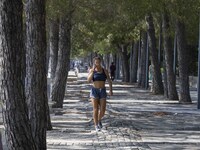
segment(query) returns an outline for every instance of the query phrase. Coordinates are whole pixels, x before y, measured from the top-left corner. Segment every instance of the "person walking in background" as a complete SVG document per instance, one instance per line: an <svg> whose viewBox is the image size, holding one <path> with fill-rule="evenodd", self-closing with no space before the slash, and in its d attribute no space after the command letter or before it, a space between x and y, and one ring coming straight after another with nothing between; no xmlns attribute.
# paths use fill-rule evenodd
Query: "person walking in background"
<svg viewBox="0 0 200 150"><path fill-rule="evenodd" d="M90 69L87 80L89 82L93 81L92 87L90 92L90 96L93 106L93 116L95 128L96 131L100 131L103 126L101 121L105 113L106 107L106 101L107 95L105 85L105 81L107 80L109 84L109 95L111 96L113 95L112 86L112 82L109 75L108 71L101 66L101 61L100 57L95 57L94 60L94 66Z"/></svg>
<svg viewBox="0 0 200 150"><path fill-rule="evenodd" d="M112 62L110 68L111 80L114 81L115 77L115 73L116 67L114 63L115 62Z"/></svg>

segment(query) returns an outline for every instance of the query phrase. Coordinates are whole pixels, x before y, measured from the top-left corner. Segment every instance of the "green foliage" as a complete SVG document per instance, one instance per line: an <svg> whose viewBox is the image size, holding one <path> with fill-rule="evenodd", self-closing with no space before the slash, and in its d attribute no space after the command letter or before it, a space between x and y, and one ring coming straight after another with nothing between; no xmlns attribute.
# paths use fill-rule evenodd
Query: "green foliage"
<svg viewBox="0 0 200 150"><path fill-rule="evenodd" d="M154 18L154 23L157 37L158 37L160 28L161 16L165 7L168 13L169 13L171 26L171 36L174 37L174 25L177 18L181 19L186 25L187 36L189 44L196 44L198 39L198 17L200 5L200 0L139 0L75 0L71 0L72 5L69 4L70 0L47 0L47 10L48 18L55 18L59 16L63 15L67 12L74 10L73 16L72 45L72 56L80 55L86 55L92 51L101 54L111 53L115 53L116 44L120 44L129 43L135 40L139 39L140 30L146 30L146 26L145 17L147 13L152 13ZM72 8L68 6L74 6Z"/></svg>

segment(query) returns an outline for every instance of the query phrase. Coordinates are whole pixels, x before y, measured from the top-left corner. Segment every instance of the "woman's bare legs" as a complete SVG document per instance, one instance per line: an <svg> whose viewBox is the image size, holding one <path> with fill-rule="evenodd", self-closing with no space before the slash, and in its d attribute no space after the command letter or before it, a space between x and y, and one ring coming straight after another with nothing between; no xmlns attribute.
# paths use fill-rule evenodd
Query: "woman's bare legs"
<svg viewBox="0 0 200 150"><path fill-rule="evenodd" d="M101 120L105 114L106 106L106 99L101 99L99 105L100 103L100 111L98 117L98 121L102 121Z"/></svg>
<svg viewBox="0 0 200 150"><path fill-rule="evenodd" d="M98 123L98 113L99 107L98 109L99 102L100 101L92 98L91 101L92 99L93 109L93 115L94 125L96 126Z"/></svg>

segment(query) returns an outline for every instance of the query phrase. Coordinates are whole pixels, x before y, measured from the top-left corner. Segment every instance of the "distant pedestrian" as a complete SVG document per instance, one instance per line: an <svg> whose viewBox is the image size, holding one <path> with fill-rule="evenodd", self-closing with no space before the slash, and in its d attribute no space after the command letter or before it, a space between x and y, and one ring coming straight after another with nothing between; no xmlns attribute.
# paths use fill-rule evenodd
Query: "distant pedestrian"
<svg viewBox="0 0 200 150"><path fill-rule="evenodd" d="M93 116L95 128L96 131L100 131L103 126L101 121L105 113L106 107L106 101L107 95L105 85L105 81L107 80L109 84L109 93L111 97L113 95L112 88L112 82L109 75L108 71L101 66L101 60L99 57L95 57L94 60L94 64L93 68L90 69L87 80L89 82L93 81L93 85L90 92L90 97L93 104Z"/></svg>
<svg viewBox="0 0 200 150"><path fill-rule="evenodd" d="M77 62L74 67L74 71L76 76L78 77L79 69L79 64Z"/></svg>
<svg viewBox="0 0 200 150"><path fill-rule="evenodd" d="M111 80L114 81L115 77L116 66L115 66L114 62L112 62L110 68L110 70Z"/></svg>

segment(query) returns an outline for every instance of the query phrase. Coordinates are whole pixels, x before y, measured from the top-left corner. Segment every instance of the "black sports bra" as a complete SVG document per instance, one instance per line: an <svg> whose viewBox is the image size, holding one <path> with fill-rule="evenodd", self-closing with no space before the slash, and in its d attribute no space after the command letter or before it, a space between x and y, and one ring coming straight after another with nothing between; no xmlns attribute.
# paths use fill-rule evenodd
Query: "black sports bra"
<svg viewBox="0 0 200 150"><path fill-rule="evenodd" d="M96 71L94 71L93 77L93 81L106 81L107 77L103 68L102 67L102 72L101 73Z"/></svg>

